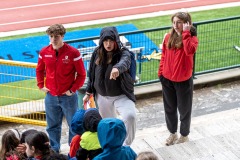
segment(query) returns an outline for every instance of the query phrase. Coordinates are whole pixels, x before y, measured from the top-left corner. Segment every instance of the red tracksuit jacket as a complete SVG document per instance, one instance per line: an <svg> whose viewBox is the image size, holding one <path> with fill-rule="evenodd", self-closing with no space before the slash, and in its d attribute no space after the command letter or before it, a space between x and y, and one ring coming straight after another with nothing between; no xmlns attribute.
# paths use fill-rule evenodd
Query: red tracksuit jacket
<svg viewBox="0 0 240 160"><path fill-rule="evenodd" d="M193 57L197 49L198 44L198 40L196 36L191 36L191 35L190 31L183 31L182 34L183 43L183 47L179 49L168 49L167 47L167 43L170 36L170 34L167 34L165 38L163 43L162 54L159 67L158 74L159 78L162 75L166 78L170 80L175 82L179 82L187 80L192 76L193 66Z"/></svg>
<svg viewBox="0 0 240 160"><path fill-rule="evenodd" d="M53 49L52 45L45 47L40 51L38 60L38 64L36 70L37 84L39 88L43 88L45 85L49 90L50 88L50 93L55 96L57 96L61 95L67 91L68 90L72 90L70 91L74 92L80 88L84 83L86 77L86 73L80 52L76 49L65 43L64 44L58 51L58 56L56 56L56 51ZM46 75L46 81L44 81L45 73Z"/></svg>

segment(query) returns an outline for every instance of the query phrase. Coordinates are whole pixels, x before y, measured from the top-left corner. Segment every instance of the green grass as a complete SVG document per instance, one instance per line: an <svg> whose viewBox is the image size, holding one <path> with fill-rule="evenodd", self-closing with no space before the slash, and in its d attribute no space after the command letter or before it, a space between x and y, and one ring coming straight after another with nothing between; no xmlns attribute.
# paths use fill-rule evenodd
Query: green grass
<svg viewBox="0 0 240 160"><path fill-rule="evenodd" d="M148 18L133 20L124 21L111 23L100 24L87 26L72 28L67 29L67 31L72 31L89 29L94 28L99 28L107 26L115 26L125 24L134 24L139 30L146 29L162 27L171 25L170 19L171 15L167 15L165 16L160 16ZM210 20L214 19L223 18L234 16L239 16L240 5L236 7L225 8L219 9L210 10L195 12L190 12L193 22L196 22ZM6 40L20 38L29 37L34 36L45 35L45 32L40 32L38 33L21 35L5 37L1 38L1 40Z"/></svg>
<svg viewBox="0 0 240 160"><path fill-rule="evenodd" d="M200 45L198 49L199 53L196 58L197 62L202 62L196 65L196 71L202 71L211 69L216 68L216 65L223 67L227 65L225 63L235 64L239 63L240 59L239 52L235 51L230 55L225 52L223 52L222 48L215 47L218 42L214 39L221 39L223 35L216 35L216 32L212 32L211 29L222 29L224 33L228 35L229 38L236 36L236 33L240 33L239 26L236 25L236 32L229 32L226 26L222 26L217 24L213 24L210 29L208 25L198 28L198 37L200 42L205 42L204 47ZM36 85L36 80L24 80L26 81L21 81L10 83L4 85L0 85L0 106L15 103L24 102L32 100L42 99L45 95L39 91ZM146 29L162 27L171 25L170 20L170 15L162 16L150 18L111 23L87 26L68 29L68 31L82 30L86 29L95 28L99 28L107 26L115 26L125 24L134 24L139 30ZM230 7L232 8L227 8L212 10L197 12L193 12L191 13L193 21L197 22L216 19L230 17L235 16L239 16L240 7ZM141 81L145 82L150 80L157 79L157 73L159 65L159 60L152 60L147 63L142 63L141 77ZM45 35L45 31L40 33L29 34L23 35L13 36L2 38L0 40L5 40L22 38L34 36ZM157 36L151 33L147 35L155 44L159 44L163 36L165 31L161 31ZM221 45L223 46L232 49L232 45L240 43L237 37L236 39L232 39L230 44L225 43ZM230 59L234 56L235 58L230 62L226 62L225 59ZM235 25L233 23L232 27Z"/></svg>
<svg viewBox="0 0 240 160"><path fill-rule="evenodd" d="M237 21L233 21L223 22L225 21L208 24L198 27L198 37L200 44L198 47L196 58L196 72L200 72L213 69L226 67L227 66L238 65L240 61L240 55L238 51L233 48L233 45L239 45L239 35L236 33L240 33L239 21L235 20Z"/></svg>
<svg viewBox="0 0 240 160"><path fill-rule="evenodd" d="M0 96L0 106L4 106L5 105L18 103L23 102L28 102L34 100L43 99L45 95L44 94L43 92L40 92L36 84L36 80L34 79L32 80L26 80L14 82L10 83L0 84L0 91L1 89Z"/></svg>

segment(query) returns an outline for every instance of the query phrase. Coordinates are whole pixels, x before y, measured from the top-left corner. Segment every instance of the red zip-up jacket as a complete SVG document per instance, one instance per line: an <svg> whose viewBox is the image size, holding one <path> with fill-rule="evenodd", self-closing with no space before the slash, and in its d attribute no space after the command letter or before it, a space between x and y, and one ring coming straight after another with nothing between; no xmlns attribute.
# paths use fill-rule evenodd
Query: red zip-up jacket
<svg viewBox="0 0 240 160"><path fill-rule="evenodd" d="M84 83L86 77L86 73L80 52L76 49L65 43L64 44L58 51L58 56L56 56L56 52L53 48L52 45L45 47L40 51L38 60L38 64L36 70L37 84L40 89L44 87L44 85L49 89L51 94L55 96L63 95L66 91L71 90L72 92L76 92ZM46 81L44 81L45 73L46 75Z"/></svg>
<svg viewBox="0 0 240 160"><path fill-rule="evenodd" d="M163 42L162 54L159 67L158 74L158 78L162 75L166 78L172 81L177 82L181 82L187 80L192 76L193 66L193 58L198 46L198 40L196 36L191 36L191 35L190 31L183 31L182 33L183 47L178 49L174 48L172 49L168 49L167 47L167 43L170 36L170 34L167 34Z"/></svg>

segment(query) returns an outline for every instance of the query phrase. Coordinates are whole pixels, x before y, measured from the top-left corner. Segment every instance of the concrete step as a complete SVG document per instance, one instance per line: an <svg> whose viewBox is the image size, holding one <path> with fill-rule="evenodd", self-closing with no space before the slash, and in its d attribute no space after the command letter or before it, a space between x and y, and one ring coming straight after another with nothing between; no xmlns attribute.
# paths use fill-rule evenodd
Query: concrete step
<svg viewBox="0 0 240 160"><path fill-rule="evenodd" d="M165 146L165 140L169 135L165 124L137 131L136 138L131 146L134 150L138 153L142 151L150 150L157 154L160 159L169 160L205 160L203 159L212 160L218 160L227 159L234 160L240 159L240 109L238 108L212 114L196 117L192 119L191 132L189 136L190 141L182 144L176 144L172 146Z"/></svg>

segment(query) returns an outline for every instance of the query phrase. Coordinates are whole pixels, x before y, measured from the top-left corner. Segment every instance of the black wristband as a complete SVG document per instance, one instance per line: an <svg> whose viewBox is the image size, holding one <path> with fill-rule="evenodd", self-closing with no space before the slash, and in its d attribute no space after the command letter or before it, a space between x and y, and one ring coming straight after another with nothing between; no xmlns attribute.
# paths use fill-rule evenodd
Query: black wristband
<svg viewBox="0 0 240 160"><path fill-rule="evenodd" d="M69 91L70 93L74 93L70 90Z"/></svg>

